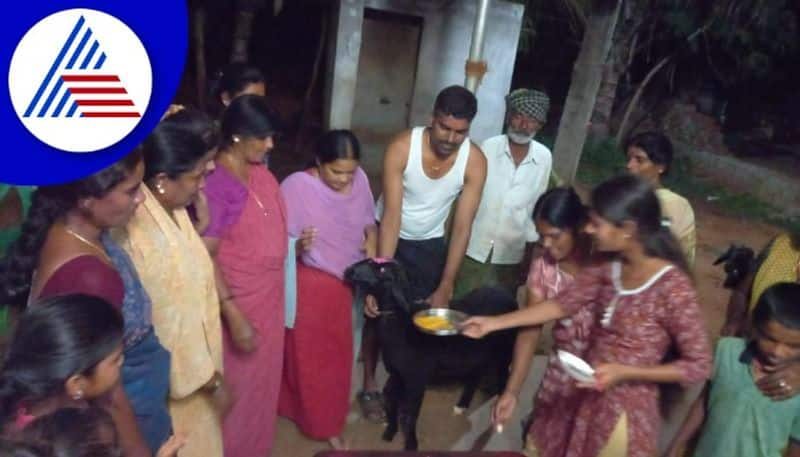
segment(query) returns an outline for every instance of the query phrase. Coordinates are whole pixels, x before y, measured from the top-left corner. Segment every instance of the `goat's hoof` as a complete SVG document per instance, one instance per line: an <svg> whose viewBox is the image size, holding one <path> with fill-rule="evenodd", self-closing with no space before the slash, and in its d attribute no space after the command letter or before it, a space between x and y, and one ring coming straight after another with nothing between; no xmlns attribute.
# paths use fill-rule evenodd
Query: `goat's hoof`
<svg viewBox="0 0 800 457"><path fill-rule="evenodd" d="M397 433L397 430L394 430L386 429L382 435L382 440L388 442L392 442L394 438Z"/></svg>
<svg viewBox="0 0 800 457"><path fill-rule="evenodd" d="M453 409L453 415L458 416L459 416L463 415L466 410L466 408L458 406L454 406Z"/></svg>

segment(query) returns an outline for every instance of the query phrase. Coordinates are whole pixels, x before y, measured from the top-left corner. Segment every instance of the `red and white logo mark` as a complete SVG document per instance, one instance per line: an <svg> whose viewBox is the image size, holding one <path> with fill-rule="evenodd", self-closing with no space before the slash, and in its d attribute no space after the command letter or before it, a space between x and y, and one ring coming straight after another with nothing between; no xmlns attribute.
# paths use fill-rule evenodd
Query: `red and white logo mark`
<svg viewBox="0 0 800 457"><path fill-rule="evenodd" d="M152 76L149 59L143 45L133 31L115 17L95 10L75 9L54 13L32 27L17 45L9 70L9 87L13 105L22 123L40 140L56 148L72 152L91 152L111 146L129 134L138 123L148 104L152 89Z"/></svg>

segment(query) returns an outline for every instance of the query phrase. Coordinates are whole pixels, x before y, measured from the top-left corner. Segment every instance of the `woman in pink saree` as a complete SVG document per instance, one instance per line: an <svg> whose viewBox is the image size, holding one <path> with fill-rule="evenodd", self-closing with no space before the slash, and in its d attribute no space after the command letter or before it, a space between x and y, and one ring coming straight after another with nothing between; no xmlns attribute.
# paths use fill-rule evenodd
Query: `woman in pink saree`
<svg viewBox="0 0 800 457"><path fill-rule="evenodd" d="M206 191L210 223L202 234L216 264L217 284L225 327L224 336L224 366L226 378L237 401L223 423L224 455L228 457L261 457L270 455L274 436L284 345L284 261L287 254L287 239L285 210L277 181L263 165L263 159L273 146L273 129L264 97L245 94L231 102L223 117L221 127L223 138L215 169L207 178Z"/></svg>

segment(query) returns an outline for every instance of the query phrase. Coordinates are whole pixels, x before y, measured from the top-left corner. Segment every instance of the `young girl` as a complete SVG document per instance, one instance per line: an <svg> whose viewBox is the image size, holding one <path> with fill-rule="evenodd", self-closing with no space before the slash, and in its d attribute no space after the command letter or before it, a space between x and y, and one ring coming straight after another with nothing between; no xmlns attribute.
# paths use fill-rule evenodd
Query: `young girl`
<svg viewBox="0 0 800 457"><path fill-rule="evenodd" d="M6 353L5 362L0 373L0 425L5 435L18 435L33 422L63 408L95 406L114 408L108 400L114 387L119 384L122 361L123 319L120 313L104 300L93 296L73 294L43 300L30 307L22 314ZM182 438L173 437L157 452L159 457L174 456L183 443Z"/></svg>
<svg viewBox="0 0 800 457"><path fill-rule="evenodd" d="M593 314L596 323L587 357L595 371L593 382L577 384L583 388L576 411L571 414L574 424L571 431L551 446L571 455L585 457L625 456L638 457L652 456L656 451L660 423L658 403L658 383L696 383L709 378L711 357L706 331L681 249L667 227L662 225L659 203L649 184L633 176L622 176L610 180L597 187L592 194L592 210L587 230L594 240L597 251L617 254L618 260L596 267L588 267L576 277L574 285L557 296L536 306L497 317L476 317L465 321L464 334L471 337L480 337L492 331L525 325L536 325L570 316L587 309ZM669 363L662 362L672 344L677 347L678 357ZM538 449L532 449L529 454L537 455Z"/></svg>
<svg viewBox="0 0 800 457"><path fill-rule="evenodd" d="M674 457L684 455L682 451L694 434L702 428L699 441L693 455L700 457L747 457L800 456L800 397L785 394L779 397L765 395L761 382L779 366L800 361L800 283L781 282L770 287L761 295L753 312L753 336L749 339L725 337L718 342L715 355L714 376L703 394L696 402L667 455Z"/></svg>
<svg viewBox="0 0 800 457"><path fill-rule="evenodd" d="M45 455L64 457L123 457L122 451L119 446L118 435L111 416L102 408L90 406L88 407L66 407L44 416L36 418L33 422L24 428L19 436L14 438L19 442L35 446L46 451ZM1 451L0 455L5 456Z"/></svg>
<svg viewBox="0 0 800 457"><path fill-rule="evenodd" d="M125 226L144 197L141 186L144 169L140 152L136 151L104 169L73 182L39 187L35 193L28 217L22 226L22 233L0 265L0 303L11 303L23 306L40 298L73 293L79 293L100 297L121 309L125 321L124 356L121 385L116 386L111 397L115 407L111 409L127 457L138 457L153 454L172 434L172 426L165 399L169 388L170 355L161 344L152 327L151 302L128 255L109 235L109 229Z"/></svg>
<svg viewBox="0 0 800 457"><path fill-rule="evenodd" d="M588 211L574 190L566 188L554 188L542 195L534 207L533 217L544 253L532 261L527 283L528 307L536 306L562 292L573 284L575 276L589 264L590 239L582 232L588 218ZM531 419L531 427L527 430L526 447L535 447L543 456L562 455L558 450L551 449L550 443L563 442L572 422L570 411L574 413L579 403L572 384L555 357L555 350L562 349L582 357L587 347L589 335L595 318L587 308L567 318L557 321L553 329L554 346L548 361L548 365L534 403L535 407ZM502 425L511 417L516 406L519 393L529 371L540 333L540 327L531 327L520 330L517 337L510 377L504 393L500 396L493 410L492 418L494 425Z"/></svg>

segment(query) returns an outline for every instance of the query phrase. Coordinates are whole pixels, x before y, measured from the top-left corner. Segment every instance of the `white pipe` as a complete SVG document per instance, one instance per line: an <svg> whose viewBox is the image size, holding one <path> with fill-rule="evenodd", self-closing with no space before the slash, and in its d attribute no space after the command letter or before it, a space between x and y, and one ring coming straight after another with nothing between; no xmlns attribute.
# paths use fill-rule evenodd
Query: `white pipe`
<svg viewBox="0 0 800 457"><path fill-rule="evenodd" d="M478 0L478 5L476 17L472 36L472 40L468 62L476 63L481 62L483 57L485 28L487 13L489 4L489 0ZM479 76L467 74L465 84L466 88L474 93L477 89L480 77Z"/></svg>

